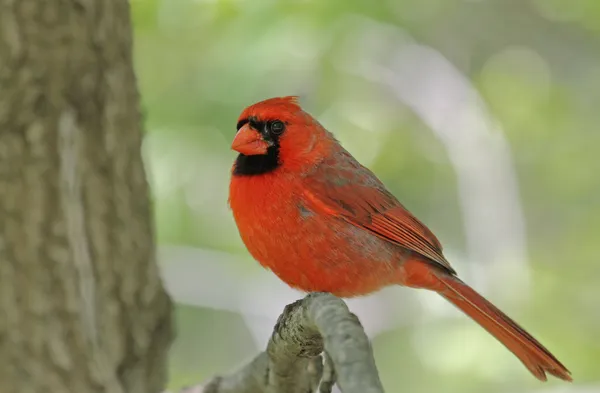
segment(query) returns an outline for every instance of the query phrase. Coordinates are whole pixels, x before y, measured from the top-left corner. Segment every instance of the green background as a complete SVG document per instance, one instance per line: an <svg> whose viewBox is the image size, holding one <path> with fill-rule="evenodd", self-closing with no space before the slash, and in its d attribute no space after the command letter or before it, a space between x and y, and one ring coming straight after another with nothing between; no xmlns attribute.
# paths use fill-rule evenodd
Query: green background
<svg viewBox="0 0 600 393"><path fill-rule="evenodd" d="M238 115L245 106L272 96L300 94L304 108L326 125L359 160L375 172L393 193L437 234L460 274L494 301L545 343L573 373L576 382L571 387L553 379L550 384L575 391L582 386L600 386L600 0L405 0L369 1L347 0L247 1L237 0L131 0L135 32L135 64L142 95L147 135L144 147L154 193L159 246L190 246L202 255L215 250L231 256L227 272L213 279L218 262L208 257L183 276L197 276L197 284L176 311L179 336L172 349L171 388L204 381L216 373L228 372L260 349L242 315L262 302L244 302L239 311L223 306L216 293L230 293L230 299L243 298L253 282L259 274L265 282L277 281L247 256L226 203L229 172L235 154L229 149ZM449 304L435 302L434 295L417 296L406 290L391 288L381 309L390 316L385 329L371 337L383 384L389 392L534 392L549 387L538 382L505 350L468 319L453 312ZM490 161L492 170L485 170L492 194L504 199L506 180L493 168L511 168L509 179L517 184L514 215L523 219L523 232L510 235L522 243L525 254L509 249L492 263L477 260L477 244L470 243L463 202L474 196L461 191L459 174L447 145L427 119L399 96L419 97L423 84L413 82L399 91L386 78L404 69L392 67L410 48L422 50L454 72L451 79L471 88L478 99L466 106L485 115L492 146L505 146L509 162ZM459 134L477 142L481 124L453 132L445 105L462 105L449 99L454 84L438 85L442 74L424 65L419 81L431 81L441 94L427 97L423 107L446 127L446 137L456 141ZM466 173L480 165L481 151L467 143L462 150ZM479 224L504 219L492 209L488 216L479 217ZM513 255L526 255L522 263L511 260ZM269 313L268 325L273 325L277 314ZM169 270L169 257L160 261Z"/></svg>

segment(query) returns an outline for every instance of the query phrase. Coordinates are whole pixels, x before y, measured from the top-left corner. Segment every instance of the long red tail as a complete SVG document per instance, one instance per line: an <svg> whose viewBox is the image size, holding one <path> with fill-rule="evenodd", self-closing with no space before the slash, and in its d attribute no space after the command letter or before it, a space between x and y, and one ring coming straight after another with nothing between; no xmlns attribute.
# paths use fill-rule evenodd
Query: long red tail
<svg viewBox="0 0 600 393"><path fill-rule="evenodd" d="M444 274L435 274L442 285L439 292L443 296L484 328L517 356L536 378L543 381L547 381L546 372L547 372L563 380L572 381L570 373L563 364L559 361L540 343L514 321L473 289L456 277Z"/></svg>

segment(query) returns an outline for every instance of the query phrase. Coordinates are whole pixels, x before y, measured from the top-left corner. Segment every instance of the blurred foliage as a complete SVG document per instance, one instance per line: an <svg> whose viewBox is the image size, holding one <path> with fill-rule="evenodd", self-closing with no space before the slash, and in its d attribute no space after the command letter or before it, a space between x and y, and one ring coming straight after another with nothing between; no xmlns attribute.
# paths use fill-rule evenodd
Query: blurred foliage
<svg viewBox="0 0 600 393"><path fill-rule="evenodd" d="M600 0L389 0L378 2L362 0L256 0L132 0L135 35L135 60L146 115L147 138L145 148L154 191L159 241L245 254L226 203L230 165L236 155L228 149L240 110L256 101L276 95L301 94L304 106L327 126L357 158L376 172L401 201L433 228L449 249L462 250L465 242L456 186L456 176L441 142L411 110L393 99L384 87L344 70L344 62L352 62L354 53L366 53L359 35L365 22L383 26L373 43L410 38L437 50L471 81L502 128L512 150L525 216L534 287L531 303L511 313L552 348L573 372L577 382L599 381L600 342L595 338L600 330L600 266L598 259L600 231L600 125ZM433 326L410 324L374 338L374 347L384 384L390 392L508 392L538 385L509 354L469 321L442 320ZM181 307L178 312L179 338L173 349L172 386L199 381L232 368L247 354L257 350L237 315L215 310ZM461 359L445 359L442 348L424 359L417 354L418 340L430 340L432 344L463 346ZM483 352L473 350L477 347L490 348Z"/></svg>

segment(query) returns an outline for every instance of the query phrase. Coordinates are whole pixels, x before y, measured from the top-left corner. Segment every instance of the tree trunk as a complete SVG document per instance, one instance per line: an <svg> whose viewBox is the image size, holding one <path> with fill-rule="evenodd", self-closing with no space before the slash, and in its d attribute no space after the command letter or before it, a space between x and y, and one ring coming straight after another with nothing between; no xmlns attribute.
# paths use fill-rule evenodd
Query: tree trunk
<svg viewBox="0 0 600 393"><path fill-rule="evenodd" d="M172 338L171 303L162 286L155 259L154 237L147 183L141 157L141 127L138 92L132 65L132 42L128 0L0 0L0 392L9 393L160 392L165 384L167 351Z"/></svg>

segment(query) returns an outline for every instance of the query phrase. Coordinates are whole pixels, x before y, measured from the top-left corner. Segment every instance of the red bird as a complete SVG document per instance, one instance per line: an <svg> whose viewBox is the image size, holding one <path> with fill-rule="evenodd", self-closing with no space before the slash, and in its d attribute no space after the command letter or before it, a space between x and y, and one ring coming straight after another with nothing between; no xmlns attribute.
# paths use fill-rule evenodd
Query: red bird
<svg viewBox="0 0 600 393"><path fill-rule="evenodd" d="M240 153L233 166L229 194L229 202L241 237L252 256L290 286L306 292L328 292L340 297L350 297L367 294L393 284L432 290L444 297L478 323L515 354L536 378L545 382L547 373L571 382L570 372L541 344L515 322L461 280L443 254L441 244L432 232L403 206L371 171L362 165L336 141L335 137L299 106L295 97L280 97L259 102L245 109L239 118L236 135L230 148Z"/></svg>

